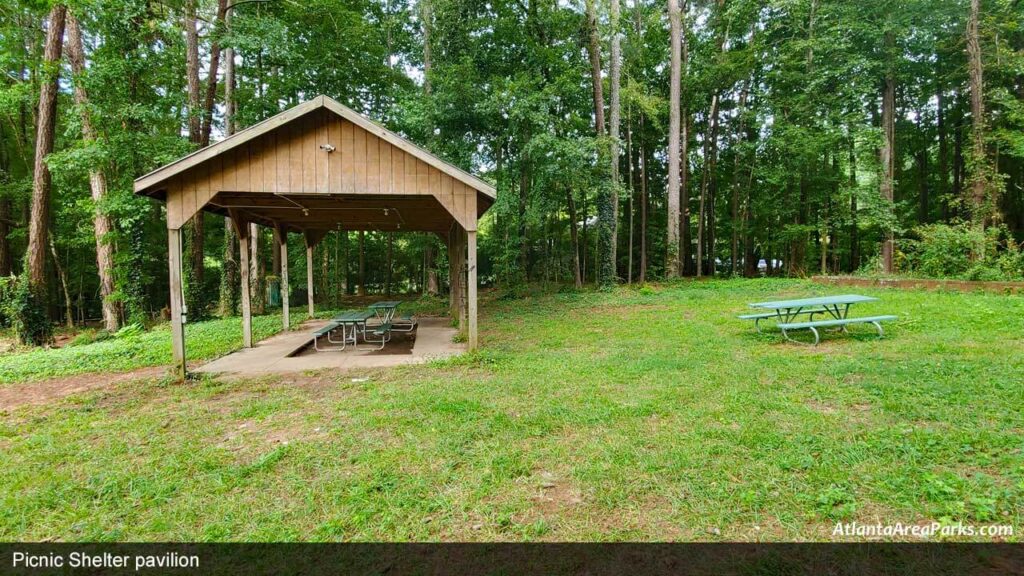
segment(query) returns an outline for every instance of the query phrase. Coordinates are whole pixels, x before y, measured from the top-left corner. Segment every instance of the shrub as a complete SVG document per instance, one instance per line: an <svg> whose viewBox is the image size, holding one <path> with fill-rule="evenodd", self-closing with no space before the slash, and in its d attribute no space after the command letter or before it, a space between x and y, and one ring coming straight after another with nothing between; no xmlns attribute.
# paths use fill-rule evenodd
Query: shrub
<svg viewBox="0 0 1024 576"><path fill-rule="evenodd" d="M12 275L7 277L0 277L0 327L8 327L12 325L12 320L9 314L11 303L15 293L17 281L16 277Z"/></svg>
<svg viewBox="0 0 1024 576"><path fill-rule="evenodd" d="M984 231L965 223L956 225L934 224L921 226L913 230L918 239L903 240L901 244L903 258L900 262L901 271L916 275L934 278L952 278L970 280L997 281L1024 279L1024 253L1005 227L992 227Z"/></svg>
<svg viewBox="0 0 1024 576"><path fill-rule="evenodd" d="M7 303L5 314L9 317L20 342L26 344L42 345L48 343L52 338L52 326L48 318L46 294L39 294L30 286L27 276L23 276L16 281L12 296Z"/></svg>

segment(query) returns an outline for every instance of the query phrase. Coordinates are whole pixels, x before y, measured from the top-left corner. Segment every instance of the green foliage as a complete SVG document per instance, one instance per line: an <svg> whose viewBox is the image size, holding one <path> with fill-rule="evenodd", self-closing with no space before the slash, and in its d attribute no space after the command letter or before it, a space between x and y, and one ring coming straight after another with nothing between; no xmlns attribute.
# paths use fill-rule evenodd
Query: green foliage
<svg viewBox="0 0 1024 576"><path fill-rule="evenodd" d="M52 340L53 326L49 318L47 307L47 296L37 288L33 288L28 280L27 276L22 276L16 281L10 298L6 303L5 316L8 317L20 343L40 346L48 343Z"/></svg>
<svg viewBox="0 0 1024 576"><path fill-rule="evenodd" d="M925 277L996 281L1024 279L1024 251L1004 227L992 227L984 231L973 225L964 223L955 225L934 224L919 227L913 230L918 239L902 241L901 248L904 258L901 264L901 271Z"/></svg>

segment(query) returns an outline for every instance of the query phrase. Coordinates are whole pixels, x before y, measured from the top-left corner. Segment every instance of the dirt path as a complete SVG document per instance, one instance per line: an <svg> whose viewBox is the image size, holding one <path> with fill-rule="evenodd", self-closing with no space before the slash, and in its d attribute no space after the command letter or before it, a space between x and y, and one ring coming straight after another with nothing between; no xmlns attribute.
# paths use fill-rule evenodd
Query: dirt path
<svg viewBox="0 0 1024 576"><path fill-rule="evenodd" d="M0 412L10 410L21 406L44 404L73 394L105 387L132 380L158 377L164 374L168 368L159 366L145 368L123 373L100 373L82 374L68 377L4 386L0 386Z"/></svg>

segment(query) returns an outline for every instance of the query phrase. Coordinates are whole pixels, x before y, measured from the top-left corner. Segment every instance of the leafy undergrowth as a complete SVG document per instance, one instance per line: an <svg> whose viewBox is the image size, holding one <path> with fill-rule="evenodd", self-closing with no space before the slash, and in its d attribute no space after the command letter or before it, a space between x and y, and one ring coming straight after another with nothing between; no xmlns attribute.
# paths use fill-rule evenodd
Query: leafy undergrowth
<svg viewBox="0 0 1024 576"><path fill-rule="evenodd" d="M481 320L483 350L430 365L343 373L329 372L238 380L206 379L181 385L143 380L73 397L53 405L23 408L0 417L0 447L7 462L0 469L0 540L89 540L831 540L836 522L1006 524L1024 530L1024 410L1024 298L995 295L860 289L882 301L861 306L857 314L899 314L881 341L870 328L852 327L850 335L827 334L818 348L781 343L776 333L756 334L750 324L735 318L750 301L837 293L835 289L794 281L677 282L605 293L564 293L486 302Z"/></svg>
<svg viewBox="0 0 1024 576"><path fill-rule="evenodd" d="M170 364L172 358L169 324L163 323L146 332L128 327L116 335L110 335L103 339L96 339L96 334L82 333L81 342L72 341L72 345L56 349L22 348L6 354L0 354L0 385L88 373L123 372L145 367ZM186 346L189 361L201 361L213 359L242 347L241 320L237 317L204 321L186 325ZM425 297L404 300L400 310L420 315L436 316L447 314L447 301L437 297ZM278 333L282 326L281 314L277 313L253 317L253 339L258 341ZM369 303L381 300L381 295L369 297L348 297L342 303L342 309L362 309ZM294 304L291 309L290 323L294 328L309 317ZM316 310L315 318L328 318L341 310Z"/></svg>
<svg viewBox="0 0 1024 576"><path fill-rule="evenodd" d="M169 364L172 356L169 325L165 323L144 332L127 334L87 344L50 349L38 348L0 356L0 385L94 372L122 372L144 367ZM189 360L209 360L242 347L241 322L240 318L227 318L186 324L186 345ZM281 331L282 319L280 314L253 317L253 338L259 341ZM307 319L306 315L293 313L290 318L291 325L295 326Z"/></svg>

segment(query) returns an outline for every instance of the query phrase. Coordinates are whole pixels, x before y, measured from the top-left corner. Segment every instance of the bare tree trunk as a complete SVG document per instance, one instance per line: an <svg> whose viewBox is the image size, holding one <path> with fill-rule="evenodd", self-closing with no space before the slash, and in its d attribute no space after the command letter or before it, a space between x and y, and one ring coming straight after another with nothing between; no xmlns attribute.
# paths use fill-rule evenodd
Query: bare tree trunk
<svg viewBox="0 0 1024 576"><path fill-rule="evenodd" d="M693 255L691 225L689 163L690 123L689 94L681 107L680 178L679 225L680 259L680 274L688 275L693 274ZM688 39L684 30L680 37L681 51L681 77L685 77L688 73ZM686 21L687 1L683 0L681 18L684 28Z"/></svg>
<svg viewBox="0 0 1024 576"><path fill-rule="evenodd" d="M197 0L187 0L185 6L185 17L186 73L188 104L188 129L190 142L202 146L202 124L201 93L199 73L199 40L197 26ZM187 225L190 268L188 279L187 304L191 316L202 317L202 304L199 300L204 277L204 213L200 210Z"/></svg>
<svg viewBox="0 0 1024 576"><path fill-rule="evenodd" d="M598 34L595 0L585 0L586 22L588 41L587 47L591 69L591 75L595 121L595 130L598 136L602 136L606 133L605 127L603 89L601 74L600 49Z"/></svg>
<svg viewBox="0 0 1024 576"><path fill-rule="evenodd" d="M219 312L222 317L234 314L237 300L237 288L239 281L238 262L235 256L237 240L230 217L224 217L223 247L223 256L224 264L221 277ZM235 79L234 52L233 47L225 47L224 52L225 63L224 86L224 132L229 136L235 133L236 129L235 103L234 99ZM216 87L216 67L211 60L211 70L214 74L208 79L207 102L207 111L211 120ZM223 23L226 32L230 30L231 12L225 0L220 0L218 6L218 17ZM206 124L203 136L204 140L209 143L211 121ZM217 52L215 45L213 53Z"/></svg>
<svg viewBox="0 0 1024 576"><path fill-rule="evenodd" d="M65 302L65 323L68 328L74 328L74 311L73 302L68 287L68 282L66 273L60 262L60 260L51 230L49 234L49 246L53 259L54 267L60 283Z"/></svg>
<svg viewBox="0 0 1024 576"><path fill-rule="evenodd" d="M579 238L577 226L577 217L572 189L567 187L566 192L568 212L570 223L570 232L573 254L573 267L575 288L581 289L583 284L581 272Z"/></svg>
<svg viewBox="0 0 1024 576"><path fill-rule="evenodd" d="M519 197L518 198L518 232L519 254L518 254L521 279L528 282L529 278L528 245L526 213L530 181L529 168L529 159L523 154L520 159Z"/></svg>
<svg viewBox="0 0 1024 576"><path fill-rule="evenodd" d="M634 160L633 156L632 135L633 126L632 121L631 108L627 108L626 148L627 174L627 178L629 194L628 213L629 218L627 272L627 283L632 284L633 280L634 225L635 203Z"/></svg>
<svg viewBox="0 0 1024 576"><path fill-rule="evenodd" d="M611 39L611 61L609 65L610 87L610 111L609 118L610 122L611 174L613 185L609 193L612 211L611 233L609 250L612 272L617 277L617 258L619 202L618 189L620 182L619 176L620 148L619 144L621 121L620 88L621 80L621 49L620 18L620 0L611 0L610 11Z"/></svg>
<svg viewBox="0 0 1024 576"><path fill-rule="evenodd" d="M665 276L669 278L677 277L679 273L680 165L680 115L681 93L681 45L682 27L679 0L668 0L668 11L670 27L670 76L669 125L667 225Z"/></svg>
<svg viewBox="0 0 1024 576"><path fill-rule="evenodd" d="M365 231L360 230L358 236L358 246L359 256L358 265L359 283L358 296L367 296L365 273Z"/></svg>
<svg viewBox="0 0 1024 576"><path fill-rule="evenodd" d="M858 216L857 189L857 175L856 160L855 139L851 125L850 129L848 158L849 168L850 208L851 219L850 226L850 273L855 271L860 267L859 256L859 239Z"/></svg>
<svg viewBox="0 0 1024 576"><path fill-rule="evenodd" d="M647 169L648 161L645 141L642 137L640 140L640 148L638 157L640 166L640 259L638 281L643 284L646 280L646 275L648 264L648 245L647 241L648 223L648 174ZM643 133L644 121L643 115L639 118L641 133Z"/></svg>
<svg viewBox="0 0 1024 576"><path fill-rule="evenodd" d="M224 27L228 11L227 0L219 0L210 52L210 57L206 88L205 99L203 105L203 113L201 118L200 141L200 147L209 146L217 90L219 66L221 55L221 46L217 36Z"/></svg>
<svg viewBox="0 0 1024 576"><path fill-rule="evenodd" d="M971 132L972 140L970 166L970 185L971 195L968 200L974 225L980 228L985 227L990 216L989 208L985 205L991 201L987 196L989 164L986 157L985 142L986 123L983 96L983 66L979 36L980 0L971 0L969 17L966 33L966 40L969 70L969 79L972 126Z"/></svg>
<svg viewBox="0 0 1024 576"><path fill-rule="evenodd" d="M719 94L715 93L712 97L707 136L704 143L704 153L705 159L701 182L701 192L699 202L696 274L698 278L707 273L714 275L714 263L713 240L710 236L708 223L714 219L714 212L712 198L715 193L715 159L717 155L717 127L719 104ZM707 269L705 266L705 258L711 262Z"/></svg>
<svg viewBox="0 0 1024 576"><path fill-rule="evenodd" d="M739 275L739 257L741 223L740 190L742 185L740 175L741 169L740 154L736 153L734 159L731 205L732 232L731 239L731 274L735 276ZM740 137L744 134L745 121L744 116L750 83L746 83L739 96L737 113L740 119L737 123L737 141L741 141Z"/></svg>
<svg viewBox="0 0 1024 576"><path fill-rule="evenodd" d="M110 219L103 211L102 204L107 195L107 183L106 176L101 167L95 166L89 170L90 191L94 205L93 223L103 322L106 330L113 332L119 329L119 311L116 303L110 299L115 290L114 269L114 247L108 236L113 229ZM67 55L75 78L74 87L74 101L79 110L83 140L87 143L96 142L97 136L89 110L89 97L81 77L85 72L85 56L79 23L72 13L67 13Z"/></svg>
<svg viewBox="0 0 1024 576"><path fill-rule="evenodd" d="M948 192L948 143L944 105L945 97L941 84L936 94L937 113L936 122L938 137L938 185L936 191L940 204L943 222L948 222L950 216L948 208L949 203Z"/></svg>
<svg viewBox="0 0 1024 576"><path fill-rule="evenodd" d="M47 242L49 234L51 182L51 175L46 159L53 150L57 105L58 78L65 25L66 7L62 4L56 4L50 9L45 43L38 109L31 207L26 263L29 284L33 293L42 300L39 305L44 306L47 284L46 266ZM37 345L49 339L48 328L46 333L39 334Z"/></svg>
<svg viewBox="0 0 1024 576"><path fill-rule="evenodd" d="M882 166L881 193L882 199L890 209L894 199L895 150L895 79L892 60L895 41L893 32L887 31L884 38L887 59L889 62L885 77L882 105L883 142L880 161ZM888 273L893 273L893 258L894 242L891 227L887 230L882 249L882 258L883 272Z"/></svg>
<svg viewBox="0 0 1024 576"><path fill-rule="evenodd" d="M393 266L393 232L388 232L386 242L387 246L386 259L385 282L385 296L391 296L392 292Z"/></svg>

